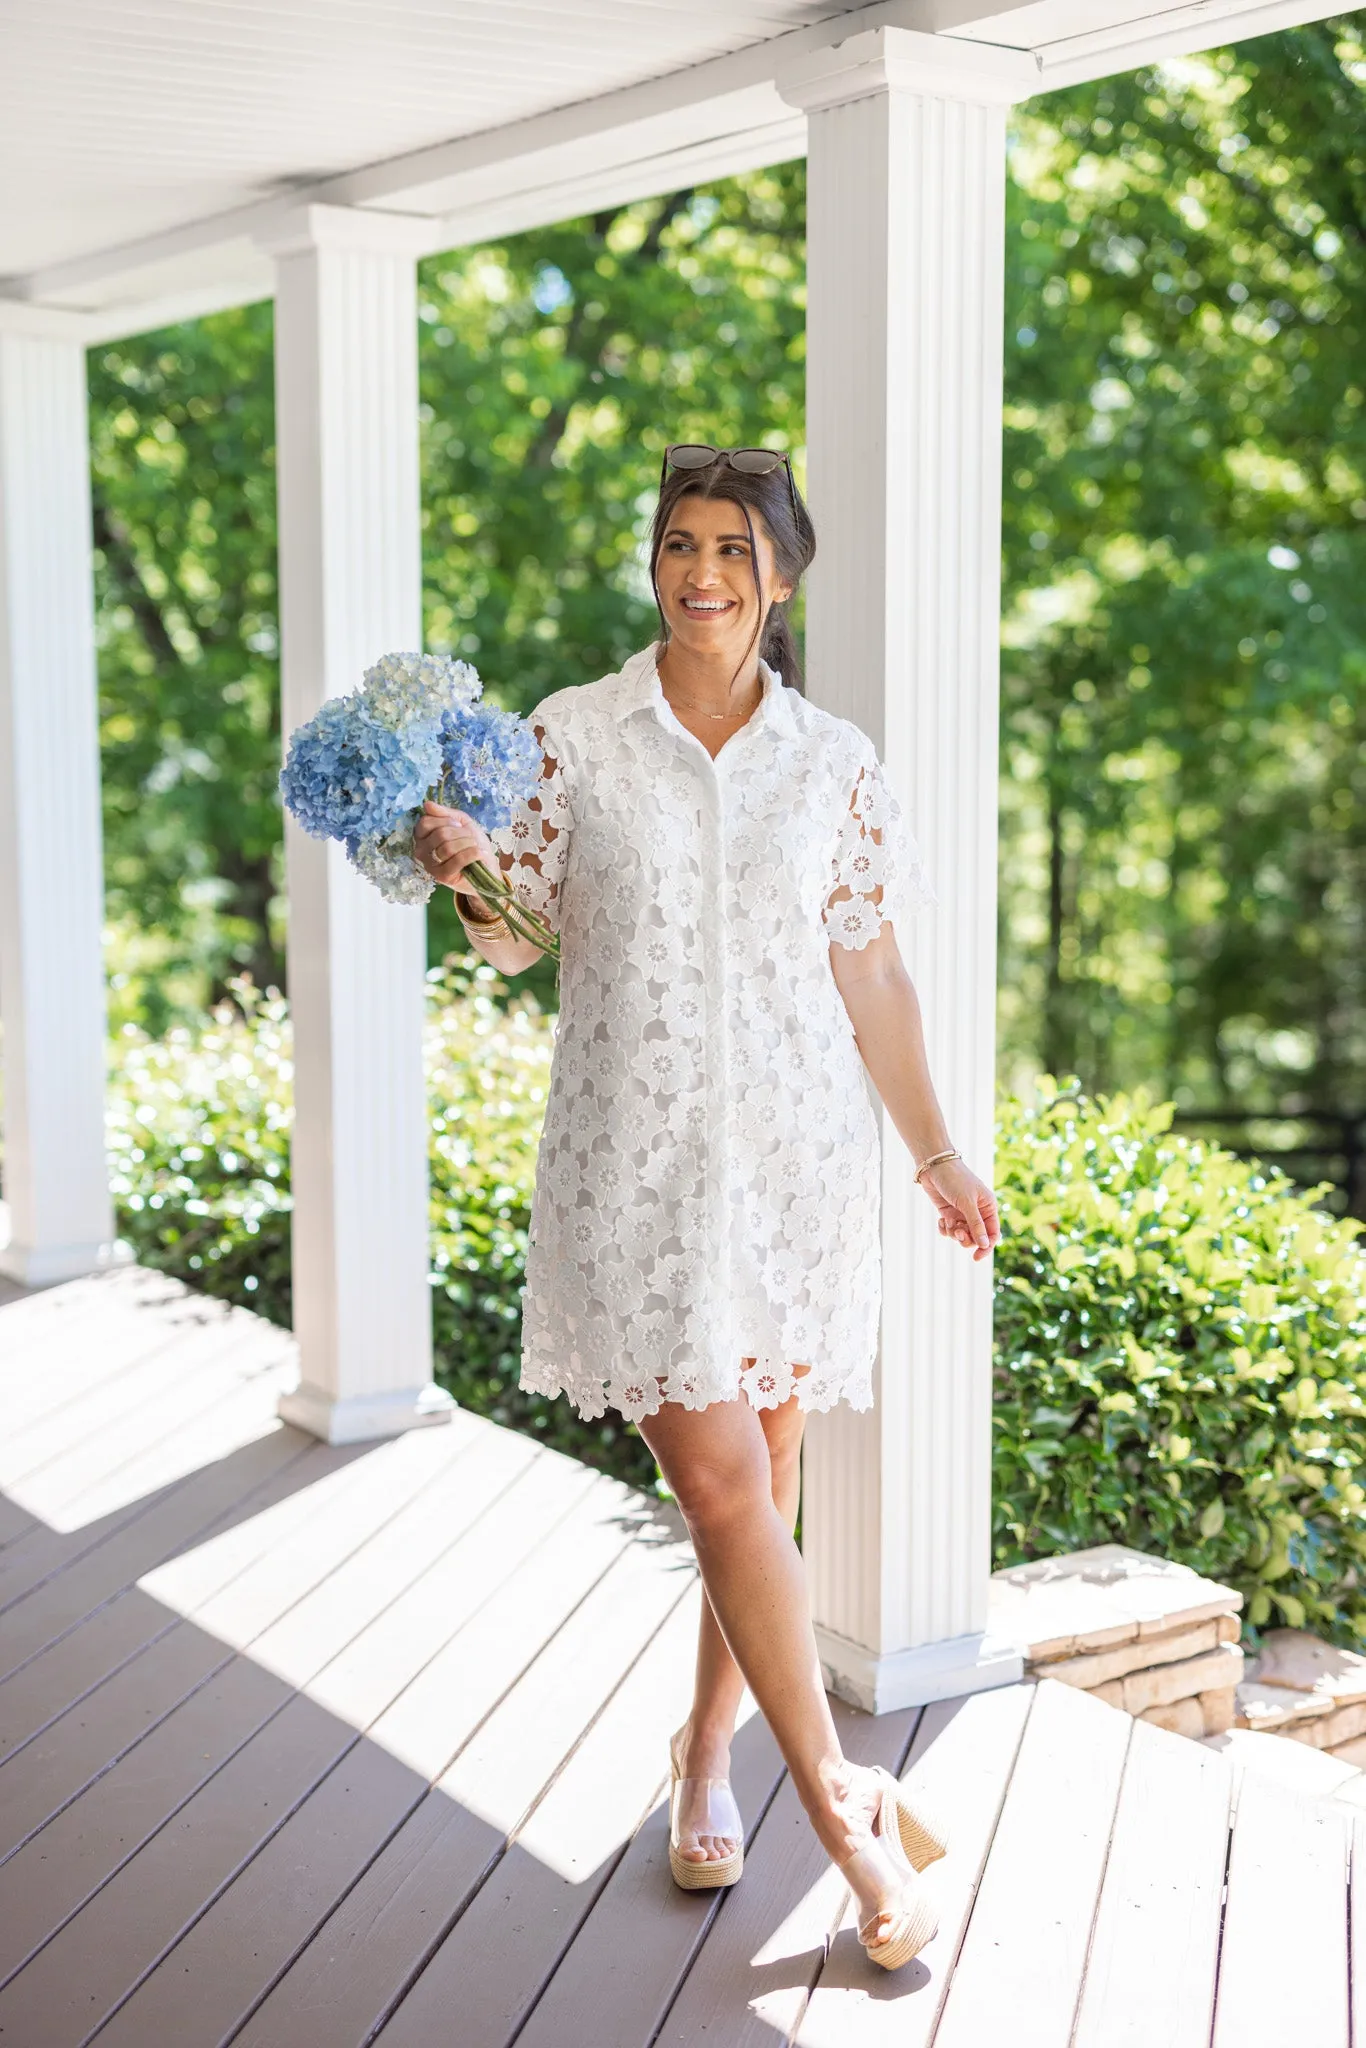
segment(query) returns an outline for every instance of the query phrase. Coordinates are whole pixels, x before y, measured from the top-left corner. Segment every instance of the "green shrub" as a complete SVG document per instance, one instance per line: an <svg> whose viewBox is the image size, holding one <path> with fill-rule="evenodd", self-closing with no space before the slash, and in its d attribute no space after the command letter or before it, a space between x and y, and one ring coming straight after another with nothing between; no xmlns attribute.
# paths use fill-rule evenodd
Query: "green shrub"
<svg viewBox="0 0 1366 2048"><path fill-rule="evenodd" d="M1354 1240L1361 1226L1331 1221L1281 1175L1170 1132L1170 1112L1138 1096L1091 1100L1044 1080L1032 1101L1004 1104L996 1169L1006 1235L996 1260L995 1563L999 1565L1110 1540L1169 1555L1244 1590L1250 1622L1306 1625L1348 1643L1366 1634L1366 1401L1366 1259Z"/></svg>
<svg viewBox="0 0 1366 2048"><path fill-rule="evenodd" d="M609 1417L582 1423L566 1402L525 1395L518 1388L520 1297L535 1155L549 1074L553 1023L531 1000L500 1006L494 970L454 960L429 975L426 1047L430 1112L431 1268L436 1376L463 1406L530 1433L639 1485L653 1482L655 1464L631 1426ZM115 1038L108 1133L120 1229L143 1264L172 1272L194 1287L241 1302L286 1327L290 1323L289 1173L292 1073L287 1005L241 981L203 1029L177 1028L155 1041L129 1025Z"/></svg>

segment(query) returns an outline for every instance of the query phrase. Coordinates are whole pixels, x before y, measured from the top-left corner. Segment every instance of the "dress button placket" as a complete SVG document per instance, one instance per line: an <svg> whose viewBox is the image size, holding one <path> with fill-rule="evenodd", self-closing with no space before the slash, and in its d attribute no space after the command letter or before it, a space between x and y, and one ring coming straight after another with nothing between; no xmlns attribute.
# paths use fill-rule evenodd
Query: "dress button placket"
<svg viewBox="0 0 1366 2048"><path fill-rule="evenodd" d="M713 1300L712 1328L721 1342L728 1343L731 1317L730 1280L728 1083L730 1031L726 969L726 916L727 912L724 778L715 762L703 749L704 758L698 765L703 779L702 822L702 946L706 995L707 1178Z"/></svg>

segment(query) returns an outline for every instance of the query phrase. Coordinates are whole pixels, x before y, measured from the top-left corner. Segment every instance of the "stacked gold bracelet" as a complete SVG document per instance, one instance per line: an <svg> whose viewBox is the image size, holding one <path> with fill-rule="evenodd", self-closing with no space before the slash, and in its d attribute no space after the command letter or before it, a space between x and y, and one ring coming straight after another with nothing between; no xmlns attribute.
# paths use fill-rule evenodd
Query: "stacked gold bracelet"
<svg viewBox="0 0 1366 2048"><path fill-rule="evenodd" d="M485 912L476 916L468 914L465 906L473 901L457 892L455 898L457 913L468 936L488 942L493 942L511 938L512 934L503 915Z"/></svg>

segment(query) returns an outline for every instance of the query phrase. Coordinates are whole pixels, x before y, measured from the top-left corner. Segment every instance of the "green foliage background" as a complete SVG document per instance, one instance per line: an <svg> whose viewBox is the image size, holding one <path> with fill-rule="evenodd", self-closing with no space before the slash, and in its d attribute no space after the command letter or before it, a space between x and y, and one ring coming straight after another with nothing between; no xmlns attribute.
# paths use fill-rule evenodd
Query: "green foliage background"
<svg viewBox="0 0 1366 2048"><path fill-rule="evenodd" d="M1000 1565L1111 1540L1175 1557L1245 1592L1248 1621L1310 1627L1350 1644L1366 1636L1366 1261L1356 1240L1362 1225L1330 1220L1284 1178L1170 1131L1170 1110L1140 1096L1090 1100L1043 1077L1028 1097L1003 1100L996 1158L1005 1237L996 1257L994 1449L994 1562Z"/></svg>
<svg viewBox="0 0 1366 2048"><path fill-rule="evenodd" d="M1366 1107L1366 86L1366 14L1356 13L1216 54L1039 98L1015 114L1008 237L1001 1033L1005 1076L1076 1070L1092 1088L1147 1084L1184 1102ZM475 659L502 700L525 709L548 688L605 671L649 635L651 614L637 545L667 438L802 442L804 166L794 164L429 260L421 275L428 638ZM110 910L116 1015L155 1028L192 1015L244 968L263 986L281 981L270 307L257 305L96 351L91 360ZM433 961L458 942L445 904L431 917Z"/></svg>

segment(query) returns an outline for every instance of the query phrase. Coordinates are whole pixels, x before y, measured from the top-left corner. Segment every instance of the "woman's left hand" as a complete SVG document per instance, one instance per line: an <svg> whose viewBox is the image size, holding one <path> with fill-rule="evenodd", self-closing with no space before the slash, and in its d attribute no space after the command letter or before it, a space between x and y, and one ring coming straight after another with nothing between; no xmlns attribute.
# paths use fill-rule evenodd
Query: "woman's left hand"
<svg viewBox="0 0 1366 2048"><path fill-rule="evenodd" d="M985 1259L1000 1241L999 1211L995 1195L960 1159L954 1159L932 1168L923 1175L920 1183L938 1209L938 1232L973 1251L974 1260Z"/></svg>

